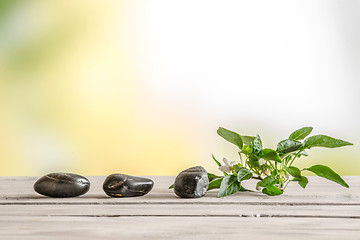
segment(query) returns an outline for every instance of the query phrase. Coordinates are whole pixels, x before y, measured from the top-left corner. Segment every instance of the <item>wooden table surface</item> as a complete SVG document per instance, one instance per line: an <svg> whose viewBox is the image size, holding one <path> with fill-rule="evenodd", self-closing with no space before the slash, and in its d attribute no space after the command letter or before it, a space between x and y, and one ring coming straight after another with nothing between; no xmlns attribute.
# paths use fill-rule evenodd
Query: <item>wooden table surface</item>
<svg viewBox="0 0 360 240"><path fill-rule="evenodd" d="M316 177L309 177L309 184L305 190L295 183L290 184L283 195L271 197L255 192L240 193L224 198L216 198L217 190L210 190L205 197L197 199L183 199L176 197L172 190L167 189L173 182L175 177L154 176L150 177L155 183L153 190L147 196L128 198L110 198L102 191L102 183L106 177L87 177L91 182L91 187L88 193L80 197L59 199L42 196L33 191L33 184L39 177L0 177L0 239L160 239L266 239L343 239L360 239L360 176L354 177L344 177L350 186L349 190L332 182ZM253 189L255 182L250 181L246 186Z"/></svg>

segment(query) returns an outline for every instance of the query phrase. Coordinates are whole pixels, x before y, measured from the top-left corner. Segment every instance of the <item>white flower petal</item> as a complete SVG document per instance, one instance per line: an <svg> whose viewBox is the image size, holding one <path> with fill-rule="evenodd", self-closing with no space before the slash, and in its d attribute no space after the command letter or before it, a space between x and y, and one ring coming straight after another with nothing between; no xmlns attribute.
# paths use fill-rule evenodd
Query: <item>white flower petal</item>
<svg viewBox="0 0 360 240"><path fill-rule="evenodd" d="M259 165L263 165L267 162L263 159L260 159L259 161Z"/></svg>
<svg viewBox="0 0 360 240"><path fill-rule="evenodd" d="M227 159L225 158L223 158L223 163L224 161L225 165L229 166L229 163Z"/></svg>
<svg viewBox="0 0 360 240"><path fill-rule="evenodd" d="M220 166L219 169L220 171L225 172L231 172L229 165L223 165L225 166Z"/></svg>
<svg viewBox="0 0 360 240"><path fill-rule="evenodd" d="M236 164L235 160L234 162L233 160L231 163L230 161L230 166L232 166Z"/></svg>

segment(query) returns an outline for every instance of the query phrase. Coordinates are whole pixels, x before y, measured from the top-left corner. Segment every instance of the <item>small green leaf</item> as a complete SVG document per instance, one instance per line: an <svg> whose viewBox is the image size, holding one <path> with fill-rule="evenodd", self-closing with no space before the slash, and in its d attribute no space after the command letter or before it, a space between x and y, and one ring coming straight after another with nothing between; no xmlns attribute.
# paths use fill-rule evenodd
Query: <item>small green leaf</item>
<svg viewBox="0 0 360 240"><path fill-rule="evenodd" d="M293 166L289 166L289 167L284 166L285 170L292 176L296 178L299 178L300 180L301 176L301 172L299 168Z"/></svg>
<svg viewBox="0 0 360 240"><path fill-rule="evenodd" d="M280 195L283 194L283 191L276 187L277 186L271 185L267 185L266 187L262 189L262 192L265 194L272 196Z"/></svg>
<svg viewBox="0 0 360 240"><path fill-rule="evenodd" d="M207 174L210 182L215 179L222 178L221 176L218 176L214 174L210 173Z"/></svg>
<svg viewBox="0 0 360 240"><path fill-rule="evenodd" d="M253 152L253 148L252 147L248 145L244 145L242 148L241 152L245 154L246 155L248 155L252 153Z"/></svg>
<svg viewBox="0 0 360 240"><path fill-rule="evenodd" d="M217 197L223 197L231 195L239 191L240 191L240 185L238 181L237 182L237 177L233 175L228 175L224 177L221 183L219 191L217 195Z"/></svg>
<svg viewBox="0 0 360 240"><path fill-rule="evenodd" d="M277 152L271 149L265 149L261 150L261 151L259 155L261 159L262 158L266 160L271 160L281 163L281 159Z"/></svg>
<svg viewBox="0 0 360 240"><path fill-rule="evenodd" d="M276 183L278 181L272 176L268 176L266 177L262 180L259 183L258 181L258 186L262 187L266 187L268 185L272 185Z"/></svg>
<svg viewBox="0 0 360 240"><path fill-rule="evenodd" d="M305 127L301 128L297 130L290 134L289 139L292 140L302 140L312 132L313 128L311 127Z"/></svg>
<svg viewBox="0 0 360 240"><path fill-rule="evenodd" d="M278 175L279 171L280 170L275 169L271 172L271 176L276 177Z"/></svg>
<svg viewBox="0 0 360 240"><path fill-rule="evenodd" d="M259 160L257 156L253 154L249 155L248 158L247 163L250 168L258 168L260 167L259 162Z"/></svg>
<svg viewBox="0 0 360 240"><path fill-rule="evenodd" d="M222 137L226 140L230 142L231 143L236 144L234 145L238 146L241 150L243 145L243 140L241 136L237 133L226 129L221 127L217 130L218 135Z"/></svg>
<svg viewBox="0 0 360 240"><path fill-rule="evenodd" d="M301 176L301 179L297 178L292 179L292 181L297 181L299 185L303 188L305 188L308 183L308 179L304 176Z"/></svg>
<svg viewBox="0 0 360 240"><path fill-rule="evenodd" d="M315 165L308 168L306 168L302 170L307 170L312 172L319 176L335 182L347 188L349 188L348 184L335 172L330 168L326 166L322 165Z"/></svg>
<svg viewBox="0 0 360 240"><path fill-rule="evenodd" d="M242 134L243 143L247 145L249 145L254 141L255 137L251 136L243 136Z"/></svg>
<svg viewBox="0 0 360 240"><path fill-rule="evenodd" d="M212 153L212 157L216 164L217 164L220 168L221 164L218 160L217 161L214 155Z"/></svg>
<svg viewBox="0 0 360 240"><path fill-rule="evenodd" d="M309 149L313 147L318 147L335 148L350 145L354 145L351 143L340 139L336 139L325 135L315 135L305 139L304 143L304 147Z"/></svg>
<svg viewBox="0 0 360 240"><path fill-rule="evenodd" d="M208 191L212 189L216 189L220 188L222 180L224 179L220 178L218 179L216 179L210 182L208 187Z"/></svg>
<svg viewBox="0 0 360 240"><path fill-rule="evenodd" d="M174 184L173 184L168 188L170 189L174 188Z"/></svg>
<svg viewBox="0 0 360 240"><path fill-rule="evenodd" d="M307 186L308 182L308 178L307 178L304 176L302 176L300 181L297 183L303 188L305 188Z"/></svg>
<svg viewBox="0 0 360 240"><path fill-rule="evenodd" d="M262 149L262 142L259 135L257 134L253 142L254 147L254 151L257 153L259 153Z"/></svg>
<svg viewBox="0 0 360 240"><path fill-rule="evenodd" d="M245 168L242 168L238 171L237 176L238 182L240 183L245 180L251 179L252 175L253 176L252 172Z"/></svg>
<svg viewBox="0 0 360 240"><path fill-rule="evenodd" d="M284 139L286 140L283 140L278 143L276 151L280 154L284 154L299 150L302 146L302 143L298 141L289 139Z"/></svg>
<svg viewBox="0 0 360 240"><path fill-rule="evenodd" d="M236 172L240 172L239 171L242 167L239 166L239 164L234 165L232 166L233 168L233 172L238 173Z"/></svg>

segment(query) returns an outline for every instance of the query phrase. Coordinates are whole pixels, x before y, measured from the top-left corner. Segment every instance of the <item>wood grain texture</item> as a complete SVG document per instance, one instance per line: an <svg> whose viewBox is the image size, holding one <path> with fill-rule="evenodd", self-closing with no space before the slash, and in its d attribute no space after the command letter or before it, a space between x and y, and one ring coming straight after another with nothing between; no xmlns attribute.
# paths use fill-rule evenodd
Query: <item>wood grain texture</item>
<svg viewBox="0 0 360 240"><path fill-rule="evenodd" d="M201 217L131 217L109 218L85 217L5 217L0 219L0 233L1 239L119 239L208 239L305 239L359 239L360 233L358 220L350 219L325 219L291 218L265 218Z"/></svg>
<svg viewBox="0 0 360 240"><path fill-rule="evenodd" d="M150 177L155 183L153 190L147 196L128 198L110 198L102 191L102 183L106 177L89 177L91 184L90 191L81 197L59 199L42 196L33 191L33 184L39 177L0 177L0 239L61 239L65 237L71 239L113 239L114 237L124 239L214 239L225 238L258 239L266 237L270 239L301 239L305 237L309 239L359 239L360 233L360 177L343 177L350 185L349 190L336 184L317 177L309 177L309 185L305 190L296 184L290 184L284 195L272 197L253 192L243 192L224 198L216 198L217 190L209 191L205 197L197 199L183 199L176 197L172 190L168 189L175 177L155 177ZM256 182L249 181L246 187L254 188Z"/></svg>

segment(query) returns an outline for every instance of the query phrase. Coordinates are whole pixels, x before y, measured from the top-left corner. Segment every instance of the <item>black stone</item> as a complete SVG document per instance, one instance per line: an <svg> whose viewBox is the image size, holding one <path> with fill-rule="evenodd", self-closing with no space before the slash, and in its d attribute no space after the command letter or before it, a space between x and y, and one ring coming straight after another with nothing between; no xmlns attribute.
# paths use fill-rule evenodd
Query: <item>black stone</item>
<svg viewBox="0 0 360 240"><path fill-rule="evenodd" d="M208 188L209 182L207 172L204 168L200 166L196 166L185 170L180 173L176 178L174 184L174 191L177 196L184 198L198 198L204 196Z"/></svg>
<svg viewBox="0 0 360 240"><path fill-rule="evenodd" d="M150 192L154 184L154 182L150 179L141 177L133 176L122 174L113 174L108 176L105 180L103 184L103 189L108 196L113 197L127 197L142 196Z"/></svg>
<svg viewBox="0 0 360 240"><path fill-rule="evenodd" d="M82 176L76 174L68 173L51 173L44 176L37 180L34 185L34 190L38 193L46 196L62 198L63 197L74 197L85 194L90 189L90 183L88 179Z"/></svg>

